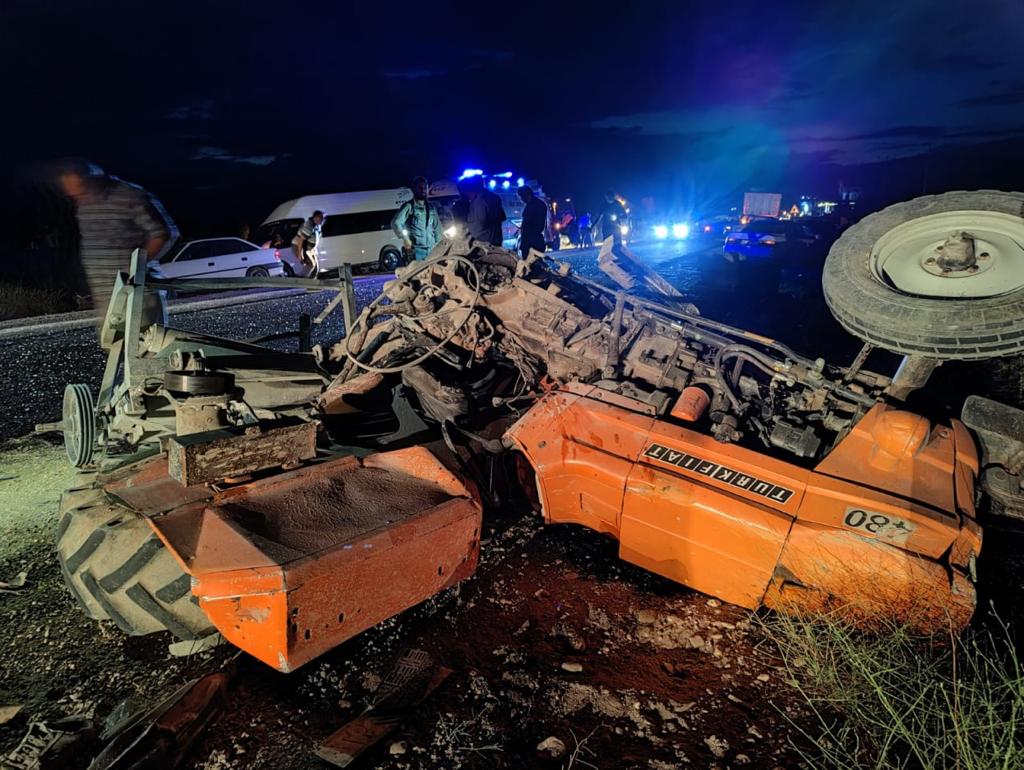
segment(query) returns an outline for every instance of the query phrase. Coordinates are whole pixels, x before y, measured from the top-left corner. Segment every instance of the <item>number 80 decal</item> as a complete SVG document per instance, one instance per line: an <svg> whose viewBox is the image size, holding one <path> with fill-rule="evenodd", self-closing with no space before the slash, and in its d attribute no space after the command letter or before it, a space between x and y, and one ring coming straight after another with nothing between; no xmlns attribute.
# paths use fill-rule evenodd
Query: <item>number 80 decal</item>
<svg viewBox="0 0 1024 770"><path fill-rule="evenodd" d="M854 507L848 507L842 522L848 527L891 540L904 540L917 528L912 523L877 512Z"/></svg>

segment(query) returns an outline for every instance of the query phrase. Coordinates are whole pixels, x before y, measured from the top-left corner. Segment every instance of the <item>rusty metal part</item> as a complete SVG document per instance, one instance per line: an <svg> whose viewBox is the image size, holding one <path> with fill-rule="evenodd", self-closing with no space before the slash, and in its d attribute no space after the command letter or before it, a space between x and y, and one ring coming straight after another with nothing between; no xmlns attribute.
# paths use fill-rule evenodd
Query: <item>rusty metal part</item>
<svg viewBox="0 0 1024 770"><path fill-rule="evenodd" d="M416 447L363 457L345 457L281 473L220 492L208 501L186 504L147 521L192 578L192 592L211 622L229 642L280 671L289 672L357 634L459 582L474 572L479 548L481 506L465 484L424 448Z"/></svg>
<svg viewBox="0 0 1024 770"><path fill-rule="evenodd" d="M433 693L452 673L451 669L435 666L428 653L421 650L411 650L398 660L381 685L372 704L360 715L329 736L317 749L316 753L322 759L338 767L347 767L363 753L396 729L402 720L414 713L415 709Z"/></svg>
<svg viewBox="0 0 1024 770"><path fill-rule="evenodd" d="M904 356L886 392L890 397L900 400L904 400L913 392L923 387L937 367L941 365L942 361L921 356Z"/></svg>
<svg viewBox="0 0 1024 770"><path fill-rule="evenodd" d="M138 770L149 767L176 767L204 730L222 709L231 674L222 670L190 681L151 710L134 715L114 727L103 750L89 765L89 770Z"/></svg>
<svg viewBox="0 0 1024 770"><path fill-rule="evenodd" d="M280 466L299 463L315 457L317 422L298 422L293 424L259 426L242 429L226 429L173 437L167 443L169 475L184 486L193 486Z"/></svg>
<svg viewBox="0 0 1024 770"><path fill-rule="evenodd" d="M188 397L175 399L174 403L175 413L175 432L177 436L182 436L214 430L228 425L227 415L229 402L232 397L226 393L217 395L201 396L196 395Z"/></svg>

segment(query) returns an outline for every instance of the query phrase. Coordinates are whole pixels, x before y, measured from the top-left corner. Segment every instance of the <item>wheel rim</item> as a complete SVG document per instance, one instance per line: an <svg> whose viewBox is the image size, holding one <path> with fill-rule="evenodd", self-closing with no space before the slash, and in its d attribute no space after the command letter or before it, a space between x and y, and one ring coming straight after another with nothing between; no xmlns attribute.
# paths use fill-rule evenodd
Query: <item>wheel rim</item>
<svg viewBox="0 0 1024 770"><path fill-rule="evenodd" d="M396 269L400 264L401 260L399 254L392 250L388 250L382 253L382 261L384 269L392 270Z"/></svg>
<svg viewBox="0 0 1024 770"><path fill-rule="evenodd" d="M1002 295L1024 288L1024 224L1019 217L996 212L962 210L919 217L894 228L878 239L871 253L871 268L875 279L905 294L942 298L982 298Z"/></svg>

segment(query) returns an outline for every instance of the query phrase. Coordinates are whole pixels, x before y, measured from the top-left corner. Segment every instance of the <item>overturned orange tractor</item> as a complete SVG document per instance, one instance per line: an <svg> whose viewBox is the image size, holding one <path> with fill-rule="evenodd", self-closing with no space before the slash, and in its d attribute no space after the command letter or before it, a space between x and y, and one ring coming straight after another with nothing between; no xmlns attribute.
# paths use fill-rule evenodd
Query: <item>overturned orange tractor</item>
<svg viewBox="0 0 1024 770"><path fill-rule="evenodd" d="M614 288L585 279L538 253L519 261L511 252L461 241L444 241L427 260L402 269L357 319L346 313L347 335L327 351L286 353L141 323L143 270L118 285L103 334L112 359L98 406L82 386L68 386L63 425L70 458L83 469L83 484L63 496L58 549L68 585L87 613L137 635L166 629L183 639L199 639L214 633L284 672L473 574L484 511L513 496L491 479L518 477L547 523L578 523L616 538L622 559L748 609L764 605L788 612L835 611L864 626L895 620L928 632L965 626L975 607L974 573L983 540L978 511L1018 512L1024 412L971 396L960 419L935 424L901 405L941 358L980 358L1020 351L1024 314L999 316L987 306L1021 299L979 295L988 318L1008 320L971 338L959 320L932 326L931 337L889 330L890 341L865 332L856 310L836 317L870 342L849 367L807 358L776 341L704 318L626 251L606 245L599 259ZM1021 226L1021 196L985 201L1005 216L980 220L962 195L944 202L902 204L855 227L835 246L826 267L826 298L849 311L849 291L873 279L889 291L886 263L908 276L906 249L928 274L936 247L970 238L962 280L975 276L967 260L1011 248L1004 232ZM863 368L873 344L907 356L893 378ZM913 221L919 225L904 241L888 242L880 263L874 246L884 234ZM889 328L884 309L862 307L878 329ZM516 466L517 473L491 474L494 462ZM918 220L942 213L931 231ZM948 300L912 295L915 303ZM894 302L900 313L914 302Z"/></svg>

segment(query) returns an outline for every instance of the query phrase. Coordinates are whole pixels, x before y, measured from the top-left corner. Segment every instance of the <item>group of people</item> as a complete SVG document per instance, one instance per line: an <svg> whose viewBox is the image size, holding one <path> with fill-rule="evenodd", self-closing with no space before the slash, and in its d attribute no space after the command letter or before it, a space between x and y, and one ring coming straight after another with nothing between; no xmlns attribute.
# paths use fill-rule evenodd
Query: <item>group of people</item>
<svg viewBox="0 0 1024 770"><path fill-rule="evenodd" d="M58 186L75 204L80 240L80 259L86 287L96 307L103 307L108 300L117 274L126 269L126 257L135 248L143 249L148 260L159 259L179 236L175 224L158 200L144 189L107 174L93 163L80 159L65 159L55 164L52 175ZM506 215L500 197L486 188L479 175L458 182L460 197L452 206L453 223L467 236L478 242L501 246ZM408 259L423 260L442 238L441 213L429 199L429 182L422 175L412 181L413 198L398 209L391 222L392 229L401 240ZM533 249L545 251L549 209L528 185L518 187L518 194L524 205L519 242L520 253L524 257ZM308 276L316 274L316 253L325 216L323 211L316 211L297 231L291 243L297 263L306 267ZM624 220L625 212L610 190L596 226L600 224L603 235L621 238L619 224Z"/></svg>
<svg viewBox="0 0 1024 770"><path fill-rule="evenodd" d="M499 246L503 244L503 224L507 218L500 196L487 189L479 175L460 180L458 186L460 197L452 206L453 225L467 236L478 242ZM413 198L398 209L390 224L396 236L402 239L404 251L409 259L423 259L442 238L441 214L436 205L429 201L429 182L421 175L412 181ZM544 234L547 220L547 208L530 187L522 184L517 192L524 205L520 234L520 252L525 257L531 249L545 250L546 243Z"/></svg>

